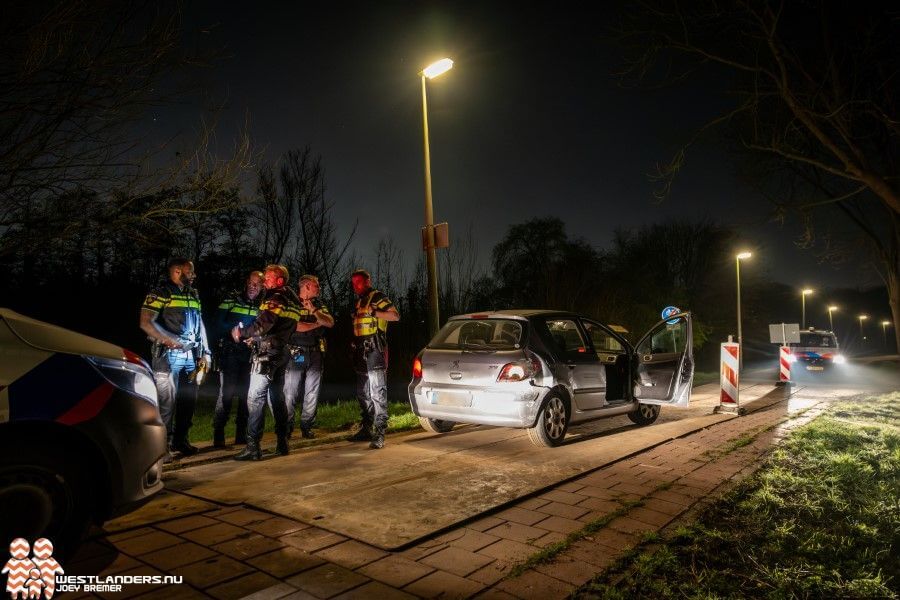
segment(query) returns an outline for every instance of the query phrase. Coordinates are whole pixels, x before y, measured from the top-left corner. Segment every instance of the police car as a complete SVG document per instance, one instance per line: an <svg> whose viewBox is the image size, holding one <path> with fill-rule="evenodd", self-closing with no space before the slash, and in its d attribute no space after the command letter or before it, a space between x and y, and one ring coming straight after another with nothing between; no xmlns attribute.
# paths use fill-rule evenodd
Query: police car
<svg viewBox="0 0 900 600"><path fill-rule="evenodd" d="M793 364L791 373L798 374L803 371L813 374L830 372L837 366L846 364L846 358L840 352L835 334L831 331L817 330L811 327L809 331L800 331L800 343L790 343L791 351L790 360Z"/></svg>
<svg viewBox="0 0 900 600"><path fill-rule="evenodd" d="M98 523L136 508L162 490L161 468L166 449L166 430L160 419L153 376L141 357L120 347L0 308L0 540L47 537L66 554L74 550L91 521Z"/></svg>

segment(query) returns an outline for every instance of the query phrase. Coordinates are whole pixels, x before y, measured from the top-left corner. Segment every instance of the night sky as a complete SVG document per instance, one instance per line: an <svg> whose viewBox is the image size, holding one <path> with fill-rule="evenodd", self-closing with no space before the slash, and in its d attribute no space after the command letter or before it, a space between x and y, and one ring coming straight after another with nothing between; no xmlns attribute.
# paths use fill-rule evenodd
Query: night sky
<svg viewBox="0 0 900 600"><path fill-rule="evenodd" d="M209 31L199 36L205 45L224 47L228 56L200 75L211 96L228 100L219 122L218 144L226 148L249 112L253 142L272 160L289 149L310 145L322 158L338 230L346 235L356 217L361 221L355 247L361 257L370 256L379 237L393 235L410 267L418 255L424 196L420 69L445 55L456 61L453 70L428 83L435 220L449 222L452 236L473 225L484 260L511 224L555 214L566 222L569 233L602 248L609 246L613 230L679 218L694 220L707 218L739 229L756 256L744 269L799 287L835 285L853 287L878 283L874 274L854 266L818 265L811 255L793 247L799 230L796 224L783 228L766 221L770 206L739 181L722 150L707 142L693 149L670 197L660 205L652 196L655 184L646 177L657 163L664 162L722 100L697 86L653 91L622 88L614 73L621 66L615 47L603 40L607 22L586 8L546 3L528 8L513 3L335 3L327 7L311 7L303 3L254 3L190 2L185 7L186 26ZM153 127L163 137L196 129L200 103L156 111Z"/></svg>

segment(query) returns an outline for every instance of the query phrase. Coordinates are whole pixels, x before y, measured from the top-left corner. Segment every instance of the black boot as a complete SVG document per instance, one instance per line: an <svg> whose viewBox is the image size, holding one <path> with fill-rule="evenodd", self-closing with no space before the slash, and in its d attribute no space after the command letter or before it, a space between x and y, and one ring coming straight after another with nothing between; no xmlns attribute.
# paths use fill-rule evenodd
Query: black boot
<svg viewBox="0 0 900 600"><path fill-rule="evenodd" d="M380 449L384 447L385 439L384 439L386 426L380 426L376 425L374 429L371 442L369 446L372 449Z"/></svg>
<svg viewBox="0 0 900 600"><path fill-rule="evenodd" d="M367 441L372 440L371 424L363 421L359 430L353 435L348 438L349 440L354 442Z"/></svg>
<svg viewBox="0 0 900 600"><path fill-rule="evenodd" d="M307 439L311 439L315 438L315 434L310 427L305 427L301 426L301 434L302 438Z"/></svg>
<svg viewBox="0 0 900 600"><path fill-rule="evenodd" d="M235 445L245 445L247 442L247 440L245 432L238 430L235 435Z"/></svg>
<svg viewBox="0 0 900 600"><path fill-rule="evenodd" d="M222 448L226 447L224 431L223 429L215 429L213 439L213 447L218 448Z"/></svg>
<svg viewBox="0 0 900 600"><path fill-rule="evenodd" d="M248 441L245 448L239 453L234 456L234 460L241 461L256 461L261 460L261 453L258 442L254 441Z"/></svg>
<svg viewBox="0 0 900 600"><path fill-rule="evenodd" d="M199 452L199 448L190 444L186 438L178 441L174 444L174 449L181 453L184 456L190 456L195 454Z"/></svg>
<svg viewBox="0 0 900 600"><path fill-rule="evenodd" d="M288 455L289 453L288 439L287 436L278 436L277 441L276 450L277 454L284 456Z"/></svg>

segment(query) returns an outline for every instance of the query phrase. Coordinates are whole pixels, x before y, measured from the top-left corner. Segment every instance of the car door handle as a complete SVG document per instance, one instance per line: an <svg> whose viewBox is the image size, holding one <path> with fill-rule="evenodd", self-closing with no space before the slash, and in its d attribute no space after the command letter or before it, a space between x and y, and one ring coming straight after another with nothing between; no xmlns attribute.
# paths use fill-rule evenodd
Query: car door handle
<svg viewBox="0 0 900 600"><path fill-rule="evenodd" d="M577 365L572 363L568 363L567 366L570 369L574 369Z"/></svg>
<svg viewBox="0 0 900 600"><path fill-rule="evenodd" d="M450 378L454 380L458 380L462 378L462 373L460 372L450 372L449 374Z"/></svg>

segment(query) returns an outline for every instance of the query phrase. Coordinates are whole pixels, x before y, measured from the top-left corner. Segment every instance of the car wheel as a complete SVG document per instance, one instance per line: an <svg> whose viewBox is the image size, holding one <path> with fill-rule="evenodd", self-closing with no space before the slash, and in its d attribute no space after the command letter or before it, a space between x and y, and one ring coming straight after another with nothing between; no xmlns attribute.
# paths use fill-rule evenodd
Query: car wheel
<svg viewBox="0 0 900 600"><path fill-rule="evenodd" d="M452 421L434 419L423 417L419 417L419 422L422 428L433 433L446 433L451 431L456 423Z"/></svg>
<svg viewBox="0 0 900 600"><path fill-rule="evenodd" d="M529 438L534 445L545 447L559 446L564 439L569 423L569 409L568 404L558 393L551 393L544 403L534 427L527 429Z"/></svg>
<svg viewBox="0 0 900 600"><path fill-rule="evenodd" d="M660 406L640 403L636 411L628 413L628 416L631 421L638 425L649 425L656 421L660 413Z"/></svg>
<svg viewBox="0 0 900 600"><path fill-rule="evenodd" d="M67 466L64 458L28 449L19 448L18 453L26 455L18 460L7 458L0 459L0 515L4 515L0 528L0 539L6 540L21 536L31 541L46 536L54 545L56 554L60 556L70 555L76 549L88 527L93 507L93 491L76 466Z"/></svg>

